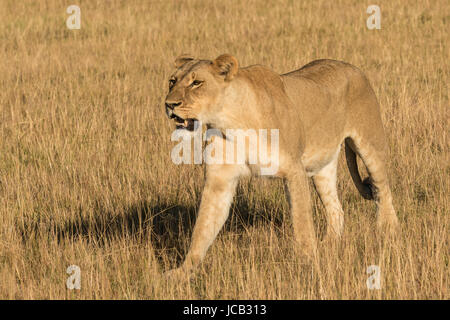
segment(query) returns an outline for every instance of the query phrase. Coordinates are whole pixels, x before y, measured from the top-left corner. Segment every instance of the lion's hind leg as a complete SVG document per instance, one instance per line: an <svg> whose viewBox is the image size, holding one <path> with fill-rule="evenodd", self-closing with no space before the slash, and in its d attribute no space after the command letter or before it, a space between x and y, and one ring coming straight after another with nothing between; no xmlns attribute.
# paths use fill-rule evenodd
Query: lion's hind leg
<svg viewBox="0 0 450 320"><path fill-rule="evenodd" d="M327 225L327 237L339 238L342 234L344 226L344 213L338 197L337 188L337 172L339 148L330 162L312 177L317 192L326 210Z"/></svg>
<svg viewBox="0 0 450 320"><path fill-rule="evenodd" d="M384 142L380 143L376 143L377 141L381 141L381 139L376 140L372 143L369 139L363 137L360 135L354 134L350 137L352 143L350 143L353 150L359 155L367 169L369 176L368 182L377 206L377 222L378 226L397 227L398 221L392 202L391 190L389 184L387 172L384 159L384 151L385 147Z"/></svg>

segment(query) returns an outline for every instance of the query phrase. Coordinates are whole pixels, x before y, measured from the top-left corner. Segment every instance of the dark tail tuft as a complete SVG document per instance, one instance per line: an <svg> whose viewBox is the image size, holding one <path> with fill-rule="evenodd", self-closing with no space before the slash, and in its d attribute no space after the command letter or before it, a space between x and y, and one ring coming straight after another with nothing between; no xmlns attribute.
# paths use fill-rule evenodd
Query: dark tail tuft
<svg viewBox="0 0 450 320"><path fill-rule="evenodd" d="M345 138L345 152L347 163L351 176L356 187L363 198L369 200L374 200L374 187L369 177L365 178L363 182L359 173L357 163L356 154L352 147L353 143L350 138Z"/></svg>

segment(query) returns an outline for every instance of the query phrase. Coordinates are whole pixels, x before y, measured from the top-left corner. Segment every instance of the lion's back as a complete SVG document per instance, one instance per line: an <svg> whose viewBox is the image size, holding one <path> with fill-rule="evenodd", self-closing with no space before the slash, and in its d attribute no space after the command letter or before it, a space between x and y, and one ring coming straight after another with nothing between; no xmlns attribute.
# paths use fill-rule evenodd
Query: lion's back
<svg viewBox="0 0 450 320"><path fill-rule="evenodd" d="M348 63L342 61L327 59L319 59L311 62L298 69L282 75L284 77L300 78L318 85L329 89L338 93L342 90L357 90L366 89L368 82L362 71L356 67ZM362 85L365 88L361 88Z"/></svg>

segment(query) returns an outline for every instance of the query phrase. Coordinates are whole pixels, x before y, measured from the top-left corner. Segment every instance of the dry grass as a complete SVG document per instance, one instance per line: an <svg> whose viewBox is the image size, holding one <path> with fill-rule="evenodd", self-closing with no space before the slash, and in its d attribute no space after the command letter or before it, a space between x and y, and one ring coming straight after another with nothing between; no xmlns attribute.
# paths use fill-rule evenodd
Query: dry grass
<svg viewBox="0 0 450 320"><path fill-rule="evenodd" d="M146 298L329 299L449 299L449 142L449 51L450 3L446 1L377 1L382 13L382 30L367 30L366 25L368 2L354 0L328 1L240 1L78 1L82 15L82 30L68 30L65 25L67 1L26 1L0 0L0 45L0 297L26 299ZM341 158L339 187L346 217L346 230L341 244L336 247L321 244L319 265L313 267L303 263L295 256L287 204L280 181L255 179L241 182L229 220L210 250L203 265L189 283L175 283L161 279L160 272L176 265L185 254L197 210L204 172L200 166L175 166L170 159L172 126L164 115L162 103L174 57L185 51L209 59L225 52L234 54L243 65L262 63L280 72L288 72L316 58L340 59L357 65L367 73L381 102L390 148L390 169L393 192L402 230L395 239L386 239L374 231L374 204L363 200L357 193ZM66 290L66 267L79 264L82 272L82 290ZM366 267L379 264L382 274L382 290L367 290ZM315 196L315 218L320 235L324 226L323 209Z"/></svg>

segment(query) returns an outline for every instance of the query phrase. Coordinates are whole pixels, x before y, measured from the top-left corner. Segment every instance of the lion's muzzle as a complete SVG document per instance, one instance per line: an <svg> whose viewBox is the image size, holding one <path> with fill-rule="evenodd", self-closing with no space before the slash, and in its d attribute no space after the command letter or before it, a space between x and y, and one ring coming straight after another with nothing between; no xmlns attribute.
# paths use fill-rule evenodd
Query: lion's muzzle
<svg viewBox="0 0 450 320"><path fill-rule="evenodd" d="M166 113L169 119L173 119L175 122L177 130L178 129L185 129L189 131L193 131L194 129L194 123L196 119L190 119L192 118L184 119L179 116L175 114L174 109L177 105L170 104L166 103L165 105Z"/></svg>

